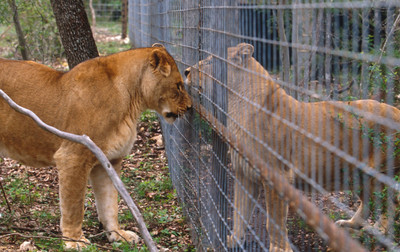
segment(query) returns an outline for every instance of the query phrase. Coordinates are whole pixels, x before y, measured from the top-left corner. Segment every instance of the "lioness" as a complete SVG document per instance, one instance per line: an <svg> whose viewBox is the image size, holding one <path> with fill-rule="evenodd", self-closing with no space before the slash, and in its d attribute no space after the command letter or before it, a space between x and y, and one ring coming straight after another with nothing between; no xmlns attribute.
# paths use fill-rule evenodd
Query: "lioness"
<svg viewBox="0 0 400 252"><path fill-rule="evenodd" d="M8 94L18 104L33 111L46 123L66 132L88 135L99 146L113 165L116 171L120 174L122 158L128 154L132 147L136 137L137 122L141 112L147 109L155 110L171 123L178 117L183 115L192 104L190 98L183 85L183 80L174 60L166 50L158 45L157 47L135 49L89 60L78 65L68 72L60 72L35 62L0 59L0 88ZM87 183L89 178L93 187L99 219L107 232L109 242L126 239L131 242L137 239L137 235L130 231L120 230L118 222L117 192L105 171L91 152L83 146L57 137L41 129L28 117L14 111L4 100L0 98L0 154L12 158L30 166L57 166L58 172L61 215L61 228L63 236L76 240L88 242L83 235L82 224L84 213L84 201ZM66 241L65 248L77 248L84 246L83 242Z"/></svg>
<svg viewBox="0 0 400 252"><path fill-rule="evenodd" d="M275 82L270 77L267 71L252 57L254 49L250 44L242 43L228 49L227 85L228 89L228 117L227 128L235 133L237 137L248 149L250 153L254 153L264 158L271 167L282 174L292 183L296 178L296 184L305 183L296 173L314 181L330 191L351 189L358 192L362 202L354 216L349 220L340 220L336 223L342 226L358 227L368 215L368 201L373 189L373 178L358 174L355 164L340 158L335 149L342 151L376 169L384 173L391 169L392 174L398 174L400 162L393 149L395 141L399 140L400 111L394 107L372 100L318 102L308 103L299 101L290 96ZM292 251L288 240L286 224L288 205L276 191L265 181L261 181L259 173L247 165L243 158L231 149L231 158L236 177L234 192L234 207L233 230L227 241L230 248L242 242L245 232L245 222L249 222L255 204L249 194L257 200L260 184L264 185L267 215L267 228L270 239L270 251ZM192 84L192 80L198 80L202 89L211 92L213 83L210 77L213 59L210 57L185 70L187 84ZM357 114L358 110L393 120L397 126L396 130L364 118L362 114ZM385 147L385 141L391 143L392 149ZM382 145L379 141L380 137L385 138ZM331 144L334 148L324 147ZM320 138L316 142L314 138Z"/></svg>

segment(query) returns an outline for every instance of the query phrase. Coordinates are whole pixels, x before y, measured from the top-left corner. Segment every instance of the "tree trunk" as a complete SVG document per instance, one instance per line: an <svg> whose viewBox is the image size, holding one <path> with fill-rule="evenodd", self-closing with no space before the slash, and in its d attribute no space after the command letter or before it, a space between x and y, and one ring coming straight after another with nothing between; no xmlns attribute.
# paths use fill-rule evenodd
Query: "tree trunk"
<svg viewBox="0 0 400 252"><path fill-rule="evenodd" d="M13 13L13 20L14 24L18 39L19 44L19 48L21 52L22 57L24 60L28 60L28 56L26 43L25 39L19 20L18 9L16 5L15 0L10 0L8 1Z"/></svg>
<svg viewBox="0 0 400 252"><path fill-rule="evenodd" d="M98 52L86 12L85 13L84 5L82 0L51 0L52 7L56 20L60 35L65 51L69 67L71 69L78 64L86 60L99 56Z"/></svg>
<svg viewBox="0 0 400 252"><path fill-rule="evenodd" d="M128 15L128 0L122 0L122 31L121 38L124 39L127 37L127 33Z"/></svg>
<svg viewBox="0 0 400 252"><path fill-rule="evenodd" d="M283 76L282 80L286 82L289 82L290 76L290 59L289 46L285 45L281 45L280 47L281 55L281 59L283 72ZM279 41L284 43L288 43L287 39L286 34L284 23L284 9L278 9L277 12L277 19L278 27ZM283 5L287 3L283 0L278 1L279 6L280 5L282 4Z"/></svg>

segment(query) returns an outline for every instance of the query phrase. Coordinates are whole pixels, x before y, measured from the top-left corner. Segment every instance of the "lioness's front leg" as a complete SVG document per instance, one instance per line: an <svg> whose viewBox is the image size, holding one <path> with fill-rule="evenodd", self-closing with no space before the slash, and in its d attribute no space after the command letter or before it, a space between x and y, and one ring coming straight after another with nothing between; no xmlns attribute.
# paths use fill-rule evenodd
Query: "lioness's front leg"
<svg viewBox="0 0 400 252"><path fill-rule="evenodd" d="M63 236L75 240L79 240L83 242L69 241L64 242L67 249L79 249L86 246L89 241L83 236L82 225L84 214L84 202L89 172L94 163L91 155L85 151L80 149L77 145L70 145L72 148L63 147L58 150L54 156L58 170L59 182L60 210L61 208L61 229Z"/></svg>
<svg viewBox="0 0 400 252"><path fill-rule="evenodd" d="M98 165L93 168L90 174L90 179L94 193L96 201L96 206L99 218L99 220L102 224L107 233L108 240L111 242L122 240L137 243L139 239L138 235L133 232L121 230L118 223L118 200L117 198L118 194L111 180L102 166ZM114 168L118 174L120 174L121 166L122 159L120 160L112 161Z"/></svg>
<svg viewBox="0 0 400 252"><path fill-rule="evenodd" d="M237 153L233 153L231 156L234 169L235 169L235 176L237 179L234 186L234 203L233 230L232 234L227 237L227 244L229 248L234 248L237 244L241 244L243 239L253 211L255 206L255 201L257 200L259 193L259 186L262 186L258 176L254 172L252 169L243 159L239 158Z"/></svg>
<svg viewBox="0 0 400 252"><path fill-rule="evenodd" d="M288 234L286 224L288 213L288 203L276 192L274 188L270 188L265 181L264 187L266 203L267 215L267 222L266 226L270 240L270 245L269 252L292 252L290 244L288 240Z"/></svg>

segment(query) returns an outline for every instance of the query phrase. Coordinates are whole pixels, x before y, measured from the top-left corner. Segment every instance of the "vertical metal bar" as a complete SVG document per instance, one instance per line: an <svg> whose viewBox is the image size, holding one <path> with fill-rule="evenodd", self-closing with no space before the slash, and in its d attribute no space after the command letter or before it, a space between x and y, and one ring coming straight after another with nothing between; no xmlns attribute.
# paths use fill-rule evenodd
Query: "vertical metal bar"
<svg viewBox="0 0 400 252"><path fill-rule="evenodd" d="M326 9L326 14L325 19L326 17L325 34L325 48L328 50L332 49L332 45L331 47L332 41L332 12L330 9ZM331 69L332 63L331 61L332 57L330 53L325 54L325 67L324 82L326 86L327 93L329 94L331 92L331 88L330 84L332 79L331 74Z"/></svg>
<svg viewBox="0 0 400 252"><path fill-rule="evenodd" d="M400 43L399 35L395 39L394 30L399 27L400 19L400 12L394 8L388 7L386 14L387 19L386 32L386 40L381 47L381 53L383 54L385 49L384 47L386 44L386 55L393 55L395 51L395 45L398 47ZM400 192L394 190L388 187L386 198L386 202L382 202L386 205L387 216L386 216L388 225L386 228L389 236L393 236L396 231L396 224L398 229L400 224L396 220L396 216L400 216L399 211L399 205L394 203L396 198L400 202ZM394 141L390 139L386 150L389 159L386 165L388 171L387 173L389 177L396 178L397 175L397 181L400 181L400 174L394 172L396 170L394 161L397 155L395 149L400 147L395 145L396 137ZM386 66L389 73L386 82L387 96L385 102L392 105L394 103L395 85L395 78L400 75L394 71L394 67L390 66ZM386 117L393 118L393 114L387 112ZM395 135L396 132L389 131L387 134L391 135ZM382 221L383 221L385 216L383 216Z"/></svg>
<svg viewBox="0 0 400 252"><path fill-rule="evenodd" d="M219 206L220 216L215 219L217 223L217 232L222 240L222 244L226 244L226 227L223 223L227 221L227 203L226 198L222 195L226 195L227 191L227 186L226 182L227 178L226 170L227 164L227 144L220 138L218 134L213 131L212 140L213 138L213 151L216 155L213 156L213 176L216 178L219 189L215 188L216 195L215 202L218 202ZM212 71L219 82L213 81L213 90L212 99L216 106L214 110L214 116L220 120L223 125L226 125L226 115L223 111L227 111L227 96L226 89L221 84L226 84L226 63L214 57L213 60L213 69ZM224 6L225 2L224 0L217 1L212 1L212 6L217 7L213 10L213 14L211 26L218 31L223 31L225 22L227 20L217 18L220 17L225 17L225 10L218 7ZM214 41L212 41L216 54L222 58L226 58L226 37L221 33L215 33L213 36Z"/></svg>
<svg viewBox="0 0 400 252"><path fill-rule="evenodd" d="M292 79L291 84L296 87L299 83L299 75L298 77L299 72L298 55L298 51L297 47L292 47L292 58L293 62ZM299 10L293 8L292 13L292 43L294 44L298 44L299 40L298 39L298 14ZM297 99L299 98L298 92L295 90L291 89L289 90L288 90L290 95ZM293 0L293 3L297 3L296 4L300 2L299 0Z"/></svg>

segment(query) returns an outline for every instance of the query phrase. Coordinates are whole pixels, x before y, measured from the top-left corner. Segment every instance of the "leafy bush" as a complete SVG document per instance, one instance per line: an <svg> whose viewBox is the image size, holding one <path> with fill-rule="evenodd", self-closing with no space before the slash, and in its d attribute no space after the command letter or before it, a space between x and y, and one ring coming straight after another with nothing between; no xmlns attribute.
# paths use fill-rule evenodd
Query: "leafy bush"
<svg viewBox="0 0 400 252"><path fill-rule="evenodd" d="M34 60L38 60L44 63L52 61L62 55L63 50L61 42L59 37L56 23L51 6L50 1L46 0L32 0L30 1L16 0L16 4L18 9L19 19L26 41L30 58ZM7 25L12 25L13 23L12 11L7 1L0 1L0 24ZM16 58L14 54L12 57Z"/></svg>

